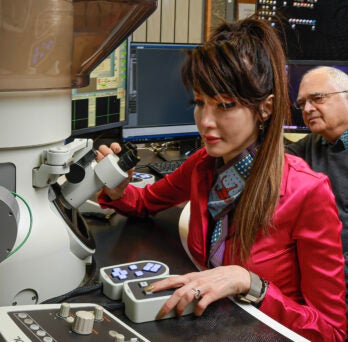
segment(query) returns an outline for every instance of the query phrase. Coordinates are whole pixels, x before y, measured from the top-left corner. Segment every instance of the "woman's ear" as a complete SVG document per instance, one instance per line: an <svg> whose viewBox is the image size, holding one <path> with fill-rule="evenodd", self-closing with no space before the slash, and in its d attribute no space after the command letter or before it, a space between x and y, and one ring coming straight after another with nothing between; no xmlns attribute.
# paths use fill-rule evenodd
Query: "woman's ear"
<svg viewBox="0 0 348 342"><path fill-rule="evenodd" d="M261 102L260 107L261 116L263 121L267 121L269 118L273 113L274 96L275 95L271 94L266 99Z"/></svg>

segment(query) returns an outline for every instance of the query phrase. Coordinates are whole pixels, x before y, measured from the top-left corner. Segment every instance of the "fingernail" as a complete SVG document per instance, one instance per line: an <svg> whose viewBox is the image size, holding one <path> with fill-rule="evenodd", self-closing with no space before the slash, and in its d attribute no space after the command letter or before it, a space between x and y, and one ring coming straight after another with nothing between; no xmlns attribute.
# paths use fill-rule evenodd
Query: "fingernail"
<svg viewBox="0 0 348 342"><path fill-rule="evenodd" d="M164 311L161 309L158 314L157 313L156 319L158 319L158 320L163 318L165 315Z"/></svg>
<svg viewBox="0 0 348 342"><path fill-rule="evenodd" d="M152 292L154 288L154 286L152 285L150 285L146 287L145 286L144 291L148 292Z"/></svg>

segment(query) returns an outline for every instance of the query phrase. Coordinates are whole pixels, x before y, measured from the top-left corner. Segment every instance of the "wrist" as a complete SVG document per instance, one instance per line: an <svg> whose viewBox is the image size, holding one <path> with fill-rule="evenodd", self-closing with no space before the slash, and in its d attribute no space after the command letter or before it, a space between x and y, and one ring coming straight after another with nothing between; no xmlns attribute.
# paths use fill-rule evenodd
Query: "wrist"
<svg viewBox="0 0 348 342"><path fill-rule="evenodd" d="M105 187L104 186L103 192L105 196L108 200L109 202L116 201L120 199L124 196L125 192L125 189L109 189Z"/></svg>
<svg viewBox="0 0 348 342"><path fill-rule="evenodd" d="M247 293L239 293L236 297L239 301L252 304L255 305L261 305L261 303L265 296L268 288L268 282L262 278L252 272L248 271L250 276L250 287Z"/></svg>

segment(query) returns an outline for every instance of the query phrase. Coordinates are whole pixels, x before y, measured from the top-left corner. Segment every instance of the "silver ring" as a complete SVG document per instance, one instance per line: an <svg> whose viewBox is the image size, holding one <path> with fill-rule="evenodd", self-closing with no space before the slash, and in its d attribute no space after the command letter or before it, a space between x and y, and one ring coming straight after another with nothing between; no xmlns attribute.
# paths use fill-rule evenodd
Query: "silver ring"
<svg viewBox="0 0 348 342"><path fill-rule="evenodd" d="M196 288L192 288L192 290L194 293L194 298L198 300L202 298L201 293L201 291L200 290Z"/></svg>

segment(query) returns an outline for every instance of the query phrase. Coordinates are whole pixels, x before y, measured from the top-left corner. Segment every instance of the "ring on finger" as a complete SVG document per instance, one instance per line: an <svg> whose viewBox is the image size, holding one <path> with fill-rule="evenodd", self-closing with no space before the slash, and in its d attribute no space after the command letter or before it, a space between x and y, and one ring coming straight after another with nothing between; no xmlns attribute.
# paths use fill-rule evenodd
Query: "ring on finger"
<svg viewBox="0 0 348 342"><path fill-rule="evenodd" d="M198 300L202 298L201 292L200 290L196 288L192 288L192 290L194 293L194 298Z"/></svg>

